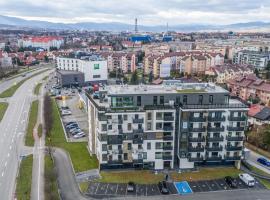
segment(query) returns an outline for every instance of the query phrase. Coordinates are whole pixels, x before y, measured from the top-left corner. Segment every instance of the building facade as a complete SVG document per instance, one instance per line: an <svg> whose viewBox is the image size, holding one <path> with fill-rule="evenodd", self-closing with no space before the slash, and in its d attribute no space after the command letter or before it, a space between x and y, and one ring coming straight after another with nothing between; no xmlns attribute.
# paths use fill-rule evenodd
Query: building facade
<svg viewBox="0 0 270 200"><path fill-rule="evenodd" d="M26 37L19 40L18 41L18 46L21 47L31 47L42 48L46 50L50 50L50 47L54 47L58 49L64 44L64 40L62 37L54 36L41 36L39 37Z"/></svg>
<svg viewBox="0 0 270 200"><path fill-rule="evenodd" d="M100 165L100 169L123 168L139 168L160 170L167 169L184 169L193 168L198 165L219 164L236 164L239 168L242 155L244 132L246 125L246 113L249 109L238 100L233 99L229 99L229 92L216 85L201 83L190 83L166 82L162 85L118 86L108 86L100 90L98 94L93 94L87 93L88 101L89 139L88 143L90 152L97 155Z"/></svg>

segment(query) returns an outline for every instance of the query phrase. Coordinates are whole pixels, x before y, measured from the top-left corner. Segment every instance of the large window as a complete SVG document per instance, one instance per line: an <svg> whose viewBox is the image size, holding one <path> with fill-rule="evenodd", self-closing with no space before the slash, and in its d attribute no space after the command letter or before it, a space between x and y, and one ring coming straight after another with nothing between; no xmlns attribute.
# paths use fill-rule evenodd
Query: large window
<svg viewBox="0 0 270 200"><path fill-rule="evenodd" d="M93 78L100 78L102 76L98 75L93 75Z"/></svg>
<svg viewBox="0 0 270 200"><path fill-rule="evenodd" d="M94 64L94 70L100 69L99 68L99 64Z"/></svg>
<svg viewBox="0 0 270 200"><path fill-rule="evenodd" d="M137 96L137 106L141 106L141 96Z"/></svg>
<svg viewBox="0 0 270 200"><path fill-rule="evenodd" d="M112 97L111 102L112 107L129 107L133 106L133 97Z"/></svg>

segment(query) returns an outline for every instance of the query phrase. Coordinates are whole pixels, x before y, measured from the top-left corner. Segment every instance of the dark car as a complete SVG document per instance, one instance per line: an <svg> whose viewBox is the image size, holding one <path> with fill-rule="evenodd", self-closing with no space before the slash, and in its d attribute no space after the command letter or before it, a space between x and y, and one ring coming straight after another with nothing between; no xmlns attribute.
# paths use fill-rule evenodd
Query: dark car
<svg viewBox="0 0 270 200"><path fill-rule="evenodd" d="M169 194L168 186L167 185L166 181L160 181L158 184L159 189L162 195L163 194Z"/></svg>
<svg viewBox="0 0 270 200"><path fill-rule="evenodd" d="M227 184L232 188L237 188L237 184L235 179L229 176L226 176L224 179Z"/></svg>
<svg viewBox="0 0 270 200"><path fill-rule="evenodd" d="M135 192L136 187L134 182L128 182L127 187L127 192Z"/></svg>
<svg viewBox="0 0 270 200"><path fill-rule="evenodd" d="M262 157L261 157L257 159L257 162L261 163L261 164L266 166L269 167L270 167L270 161L269 161L266 159Z"/></svg>

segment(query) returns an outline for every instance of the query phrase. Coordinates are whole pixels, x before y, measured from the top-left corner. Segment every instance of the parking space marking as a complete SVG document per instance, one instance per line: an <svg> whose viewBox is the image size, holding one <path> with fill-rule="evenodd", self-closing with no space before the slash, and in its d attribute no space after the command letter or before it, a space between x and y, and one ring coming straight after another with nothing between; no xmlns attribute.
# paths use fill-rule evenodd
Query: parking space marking
<svg viewBox="0 0 270 200"><path fill-rule="evenodd" d="M136 195L139 196L146 196L146 185L137 185Z"/></svg>

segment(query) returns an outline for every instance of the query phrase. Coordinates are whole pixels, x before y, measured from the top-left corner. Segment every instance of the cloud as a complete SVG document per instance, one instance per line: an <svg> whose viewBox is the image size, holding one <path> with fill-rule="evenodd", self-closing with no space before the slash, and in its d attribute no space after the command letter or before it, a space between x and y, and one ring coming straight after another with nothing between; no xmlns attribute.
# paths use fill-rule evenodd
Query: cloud
<svg viewBox="0 0 270 200"><path fill-rule="evenodd" d="M171 24L203 23L208 24L226 24L238 22L257 21L270 21L270 4L269 0L262 0L258 1L250 0L238 0L237 3L233 0L146 0L0 0L0 13L3 15L15 16L30 19L44 20L54 22L84 22L88 21L99 22L112 22L110 21L129 23L133 23L135 17L139 18L139 24L151 25L164 24L167 22Z"/></svg>

